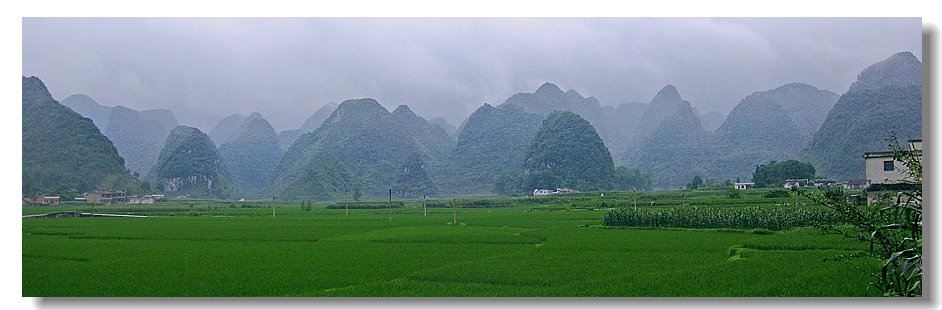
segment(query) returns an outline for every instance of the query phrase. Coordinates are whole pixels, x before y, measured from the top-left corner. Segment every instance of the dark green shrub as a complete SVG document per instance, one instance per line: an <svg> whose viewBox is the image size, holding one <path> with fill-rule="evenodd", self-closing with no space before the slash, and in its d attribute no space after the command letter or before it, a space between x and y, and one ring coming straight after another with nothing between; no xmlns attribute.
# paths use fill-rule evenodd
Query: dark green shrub
<svg viewBox="0 0 942 310"><path fill-rule="evenodd" d="M787 198L791 197L791 196L789 192L785 190L772 190L763 194L762 198Z"/></svg>

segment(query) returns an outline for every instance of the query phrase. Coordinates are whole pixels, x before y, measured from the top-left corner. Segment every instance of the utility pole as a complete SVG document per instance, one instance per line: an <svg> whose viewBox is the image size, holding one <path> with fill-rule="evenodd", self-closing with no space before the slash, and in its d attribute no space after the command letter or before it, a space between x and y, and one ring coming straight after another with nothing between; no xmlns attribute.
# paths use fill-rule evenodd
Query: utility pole
<svg viewBox="0 0 942 310"><path fill-rule="evenodd" d="M345 208L345 211L346 215L349 215L349 202L344 204ZM349 193L349 189L347 188L345 188L345 192Z"/></svg>
<svg viewBox="0 0 942 310"><path fill-rule="evenodd" d="M272 207L272 215L274 219L275 216L275 205L273 202Z"/></svg>
<svg viewBox="0 0 942 310"><path fill-rule="evenodd" d="M389 189L389 199L388 204L389 218L390 222L392 219L391 214L391 193L392 189Z"/></svg>
<svg viewBox="0 0 942 310"><path fill-rule="evenodd" d="M456 225L457 225L456 208L457 204L456 202L456 198L454 198L453 203L453 224Z"/></svg>
<svg viewBox="0 0 942 310"><path fill-rule="evenodd" d="M424 216L427 216L427 207L426 203L427 195L423 194L423 204Z"/></svg>

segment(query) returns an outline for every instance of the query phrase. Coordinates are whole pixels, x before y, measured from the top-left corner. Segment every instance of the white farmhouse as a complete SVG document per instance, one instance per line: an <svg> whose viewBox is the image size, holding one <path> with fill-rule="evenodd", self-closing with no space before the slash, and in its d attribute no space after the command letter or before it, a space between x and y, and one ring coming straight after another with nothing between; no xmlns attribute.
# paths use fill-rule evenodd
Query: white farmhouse
<svg viewBox="0 0 942 310"><path fill-rule="evenodd" d="M868 194L867 201L868 205L872 205L878 197L880 192L896 192L896 198L904 192L912 190L916 187L921 187L921 184L913 184L909 177L907 168L904 163L898 161L893 158L893 152L864 152L866 178L870 185L867 189ZM922 139L909 140L909 147L911 151L916 151L922 157Z"/></svg>
<svg viewBox="0 0 942 310"><path fill-rule="evenodd" d="M755 187L755 183L747 182L743 182L739 183L734 183L734 188L739 190L743 190Z"/></svg>

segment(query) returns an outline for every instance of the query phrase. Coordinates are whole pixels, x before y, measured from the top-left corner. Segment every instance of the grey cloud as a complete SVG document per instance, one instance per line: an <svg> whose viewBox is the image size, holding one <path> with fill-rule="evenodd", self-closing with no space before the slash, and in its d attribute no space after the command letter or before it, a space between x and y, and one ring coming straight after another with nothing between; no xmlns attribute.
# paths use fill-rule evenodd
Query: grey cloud
<svg viewBox="0 0 942 310"><path fill-rule="evenodd" d="M58 100L74 93L86 93L104 105L123 105L139 109L171 109L181 122L207 130L227 114L260 111L279 130L296 128L321 105L351 98L373 97L389 108L405 103L427 118L442 116L456 125L483 103L499 104L513 93L533 91L546 80L597 98L605 105L648 101L663 84L676 84L682 95L700 110L726 112L751 92L773 88L789 82L803 82L841 93L851 84L861 69L903 49L921 55L921 23L918 18L760 19L623 18L589 19L568 18L524 19L487 18L483 19L401 18L369 19L317 18L313 19L71 18L24 18L23 23L23 74L40 76Z"/></svg>

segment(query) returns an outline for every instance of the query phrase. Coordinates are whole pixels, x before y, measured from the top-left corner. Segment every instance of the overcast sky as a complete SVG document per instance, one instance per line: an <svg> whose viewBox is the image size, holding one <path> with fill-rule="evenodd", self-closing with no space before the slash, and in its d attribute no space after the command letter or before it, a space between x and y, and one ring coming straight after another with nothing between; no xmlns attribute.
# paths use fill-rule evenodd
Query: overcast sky
<svg viewBox="0 0 942 310"><path fill-rule="evenodd" d="M532 92L545 81L598 98L604 106L629 102L647 102L666 84L674 84L685 99L702 112L729 112L745 95L800 81L842 94L862 69L899 51L910 51L922 60L922 27L920 18L728 19L661 18L487 19L404 18L368 19L330 18L289 19L95 18L23 18L23 75L40 77L58 101L77 93L88 95L103 105L172 110L181 124L195 126L207 132L223 117L235 113L261 112L278 131L297 128L314 111L325 104L353 98L373 97L390 110L403 103L427 119L440 116L457 125L483 103L499 104L516 92Z"/></svg>

